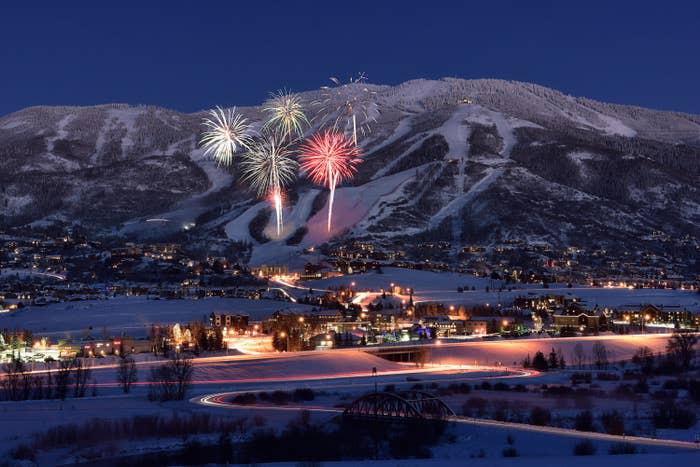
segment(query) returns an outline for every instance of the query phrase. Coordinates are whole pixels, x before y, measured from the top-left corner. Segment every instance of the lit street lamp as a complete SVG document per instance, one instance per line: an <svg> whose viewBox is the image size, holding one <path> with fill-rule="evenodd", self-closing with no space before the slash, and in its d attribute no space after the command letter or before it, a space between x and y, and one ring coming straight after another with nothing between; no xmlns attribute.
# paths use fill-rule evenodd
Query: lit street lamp
<svg viewBox="0 0 700 467"><path fill-rule="evenodd" d="M286 340L285 351L289 352L289 336L285 331L281 331L279 335L280 335L281 338L286 338Z"/></svg>

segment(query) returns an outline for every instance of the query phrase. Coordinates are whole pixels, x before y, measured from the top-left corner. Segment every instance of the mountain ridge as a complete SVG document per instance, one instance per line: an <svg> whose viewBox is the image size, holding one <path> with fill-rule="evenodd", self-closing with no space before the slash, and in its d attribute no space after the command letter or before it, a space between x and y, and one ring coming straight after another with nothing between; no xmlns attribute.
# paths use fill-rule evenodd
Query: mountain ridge
<svg viewBox="0 0 700 467"><path fill-rule="evenodd" d="M339 188L337 213L344 213L331 235L322 234L323 191L302 179L289 191L284 237L276 240L269 223L252 229L251 222L263 222L265 203L257 200L238 183L235 175L215 166L196 145L204 112L182 113L160 107L107 104L96 106L33 106L0 118L0 211L7 225L35 225L78 222L105 235L164 237L184 233L191 238L252 243L254 261L267 260L281 254L295 255L303 248L345 238L367 238L381 241L435 239L456 243L494 243L513 238L562 246L567 244L636 245L643 236L660 229L670 235L697 235L700 231L700 194L696 180L700 172L700 116L603 102L568 95L536 84L499 80L445 80L413 80L394 86L354 83L335 88L299 93L308 105L319 100L323 93L339 101L351 98L372 110L371 131L359 140L366 153L355 182ZM239 107L240 112L255 123L264 118L259 106Z"/></svg>

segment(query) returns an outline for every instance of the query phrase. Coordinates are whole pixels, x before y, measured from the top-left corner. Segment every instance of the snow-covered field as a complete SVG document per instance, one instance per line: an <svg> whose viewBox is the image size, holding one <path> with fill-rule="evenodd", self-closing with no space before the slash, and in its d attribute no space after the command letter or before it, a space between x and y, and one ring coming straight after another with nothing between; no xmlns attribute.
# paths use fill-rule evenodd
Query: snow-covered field
<svg viewBox="0 0 700 467"><path fill-rule="evenodd" d="M14 312L0 315L0 328L17 329L29 329L38 335L46 335L60 338L67 337L78 338L88 333L95 337L100 337L105 326L111 335L118 335L122 333L135 337L146 337L151 324L187 323L194 320L208 320L211 313L240 314L249 315L251 320L259 320L270 316L273 312L282 309L309 310L313 307L283 301L265 300L252 300L232 298L209 298L197 300L186 299L180 300L151 300L144 297L119 297L114 299L67 302L40 307L27 307Z"/></svg>
<svg viewBox="0 0 700 467"><path fill-rule="evenodd" d="M647 334L645 335L606 335L585 337L563 338L509 339L490 341L462 343L454 345L446 344L432 348L432 357L434 361L443 364L475 364L492 365L498 362L505 366L519 366L524 358L529 354L531 359L538 350L547 354L553 349L562 353L566 361L571 366L575 360L574 355L574 348L579 344L583 350L585 359L584 363L589 365L592 361L592 349L596 342L600 342L604 344L609 362L631 359L640 347L646 346L652 349L654 353L664 352L669 338L669 334Z"/></svg>
<svg viewBox="0 0 700 467"><path fill-rule="evenodd" d="M500 284L502 281L492 281L471 275L448 272L442 273L410 269L394 268L382 268L382 274L373 271L362 274L355 274L327 279L306 282L306 285L316 288L323 288L339 286L348 286L355 281L355 288L359 290L371 290L378 291L382 288L388 289L392 283L404 287L413 287L416 292L439 291L456 291L457 287L466 285L481 288L494 284Z"/></svg>
<svg viewBox="0 0 700 467"><path fill-rule="evenodd" d="M383 275L373 272L345 276L306 283L306 285L316 288L323 288L342 285L348 286L354 281L358 290L373 290L388 289L392 283L408 288L414 288L414 301L435 301L458 305L510 304L517 296L557 294L581 298L588 306L598 305L604 307L621 307L647 304L684 307L691 311L700 311L700 294L694 291L684 290L657 289L599 288L583 286L566 287L561 284L553 284L549 289L536 285L512 285L513 289L500 292L496 290L503 282L480 278L471 275L393 268L383 268ZM476 289L457 293L457 287L472 287Z"/></svg>
<svg viewBox="0 0 700 467"><path fill-rule="evenodd" d="M0 272L0 277L11 277L13 276L22 279L30 279L34 278L64 280L67 278L64 275L30 269L3 268Z"/></svg>
<svg viewBox="0 0 700 467"><path fill-rule="evenodd" d="M693 465L700 460L700 453L688 452L663 453L640 455L608 456L606 449L599 449L598 456L574 457L570 455L557 454L547 457L531 457L503 458L498 454L483 458L466 458L448 459L442 458L398 460L362 460L362 466L379 467L460 467L467 465L475 467L508 467L512 466L525 467L598 467L602 465L625 467L639 467L640 463L646 465ZM542 435L527 439L547 445L563 444L558 437ZM355 461L341 461L337 462L323 462L323 467L353 467L359 464ZM284 463L267 463L255 464L260 467L294 467L300 465L294 461ZM571 441L565 445L571 449L575 443ZM479 432L483 437L488 436L489 432ZM505 439L507 433L498 433Z"/></svg>

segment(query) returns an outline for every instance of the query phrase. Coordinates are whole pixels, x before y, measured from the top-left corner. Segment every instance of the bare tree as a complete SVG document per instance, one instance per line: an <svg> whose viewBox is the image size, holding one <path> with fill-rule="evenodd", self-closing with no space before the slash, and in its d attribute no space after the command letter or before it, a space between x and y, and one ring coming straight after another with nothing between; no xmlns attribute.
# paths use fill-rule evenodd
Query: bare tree
<svg viewBox="0 0 700 467"><path fill-rule="evenodd" d="M592 350L593 362L597 368L607 368L608 364L608 356L607 349L605 345L602 341L596 341L593 346Z"/></svg>
<svg viewBox="0 0 700 467"><path fill-rule="evenodd" d="M13 357L10 362L3 365L3 369L4 377L1 382L5 400L15 401L22 400L23 388L23 377L25 373L24 363L19 359Z"/></svg>
<svg viewBox="0 0 700 467"><path fill-rule="evenodd" d="M45 397L48 399L52 398L52 376L51 372L53 364L55 361L51 356L45 358L44 362L46 370L47 377L46 378L46 388Z"/></svg>
<svg viewBox="0 0 700 467"><path fill-rule="evenodd" d="M72 363L74 370L75 379L74 380L74 397L84 397L85 395L87 383L90 378L91 372L91 368L85 364L84 359L75 358Z"/></svg>
<svg viewBox="0 0 700 467"><path fill-rule="evenodd" d="M73 360L69 360L60 360L56 372L55 381L54 396L59 399L63 400L66 398L68 391L68 387L70 383L71 377Z"/></svg>
<svg viewBox="0 0 700 467"><path fill-rule="evenodd" d="M3 391L3 397L8 400L12 400L16 401L23 400L27 400L31 398L40 399L44 397L43 386L43 377L33 374L24 362L17 358L13 358L10 362L3 365L3 369L4 377L0 383Z"/></svg>
<svg viewBox="0 0 700 467"><path fill-rule="evenodd" d="M632 359L633 363L639 366L642 371L647 374L651 373L654 367L655 357L653 351L647 346L641 346L635 353Z"/></svg>
<svg viewBox="0 0 700 467"><path fill-rule="evenodd" d="M176 390L177 400L183 400L191 384L194 369L192 363L192 358L176 351L169 363L171 372L177 384L177 392Z"/></svg>
<svg viewBox="0 0 700 467"><path fill-rule="evenodd" d="M574 347L573 352L574 361L579 368L583 367L583 363L585 358L585 352L583 346L579 341Z"/></svg>
<svg viewBox="0 0 700 467"><path fill-rule="evenodd" d="M430 349L425 346L421 346L418 350L415 355L415 363L416 367L424 368L426 363L431 359Z"/></svg>
<svg viewBox="0 0 700 467"><path fill-rule="evenodd" d="M133 357L128 355L120 359L119 365L117 371L117 380L124 393L129 393L132 384L137 381L137 370L135 361Z"/></svg>
<svg viewBox="0 0 700 467"><path fill-rule="evenodd" d="M151 370L151 382L148 395L150 400L166 401L169 400L181 400L185 398L186 393L190 386L193 374L192 360L190 356L186 356L179 352L175 352L171 357L169 362L161 366Z"/></svg>
<svg viewBox="0 0 700 467"><path fill-rule="evenodd" d="M691 332L685 331L676 331L669 339L667 346L667 352L672 356L676 358L681 365L683 369L687 370L691 367L695 352L694 348L698 341L697 335Z"/></svg>

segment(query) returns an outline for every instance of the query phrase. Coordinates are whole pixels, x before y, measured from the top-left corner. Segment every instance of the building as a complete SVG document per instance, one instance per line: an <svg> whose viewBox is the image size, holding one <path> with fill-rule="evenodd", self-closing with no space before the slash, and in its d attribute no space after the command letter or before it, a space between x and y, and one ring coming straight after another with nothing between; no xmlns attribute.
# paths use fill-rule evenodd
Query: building
<svg viewBox="0 0 700 467"><path fill-rule="evenodd" d="M247 329L249 325L249 315L231 314L216 314L212 312L210 316L210 322L213 327L225 327L228 329L234 329L242 331Z"/></svg>
<svg viewBox="0 0 700 467"><path fill-rule="evenodd" d="M488 324L486 320L478 320L470 319L462 322L465 334L478 335L482 335L487 333Z"/></svg>
<svg viewBox="0 0 700 467"><path fill-rule="evenodd" d="M569 307L571 308L558 310L552 315L553 321L553 326L557 331L566 328L577 329L583 331L594 331L592 332L602 331L607 329L607 318L601 309L587 310L577 307Z"/></svg>
<svg viewBox="0 0 700 467"><path fill-rule="evenodd" d="M262 265L258 268L253 270L253 274L263 277L269 277L281 275L287 275L289 271L287 265Z"/></svg>
<svg viewBox="0 0 700 467"><path fill-rule="evenodd" d="M463 334L464 328L462 320L452 320L445 316L438 316L436 317L429 317L422 320L423 326L430 329L435 329L437 337L448 337L457 334Z"/></svg>

